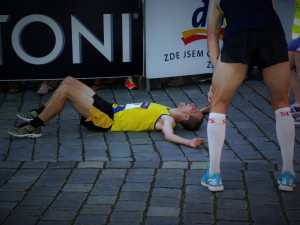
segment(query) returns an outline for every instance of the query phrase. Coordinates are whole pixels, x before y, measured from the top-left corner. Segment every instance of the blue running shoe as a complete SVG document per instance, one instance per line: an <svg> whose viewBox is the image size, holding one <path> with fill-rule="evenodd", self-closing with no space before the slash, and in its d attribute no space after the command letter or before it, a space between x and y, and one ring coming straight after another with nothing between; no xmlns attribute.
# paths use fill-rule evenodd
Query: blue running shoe
<svg viewBox="0 0 300 225"><path fill-rule="evenodd" d="M295 182L296 176L295 172L294 175L287 173L282 173L278 179L279 189L285 191L293 191L293 189L296 185Z"/></svg>
<svg viewBox="0 0 300 225"><path fill-rule="evenodd" d="M201 183L202 185L207 187L210 191L223 191L224 189L223 182L222 184L222 179L220 173L216 174L213 174L211 177L209 174L209 168L208 168L206 173L202 178Z"/></svg>

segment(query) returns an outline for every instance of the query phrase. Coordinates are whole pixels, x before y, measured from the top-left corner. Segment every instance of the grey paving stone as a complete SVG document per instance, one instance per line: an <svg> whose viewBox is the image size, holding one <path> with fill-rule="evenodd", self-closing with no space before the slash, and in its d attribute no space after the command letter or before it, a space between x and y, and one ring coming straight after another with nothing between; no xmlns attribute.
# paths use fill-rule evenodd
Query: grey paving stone
<svg viewBox="0 0 300 225"><path fill-rule="evenodd" d="M214 224L215 219L213 214L208 214L192 213L184 213L183 215L183 219L185 223L193 223L197 224L201 223Z"/></svg>
<svg viewBox="0 0 300 225"><path fill-rule="evenodd" d="M19 168L19 167L21 164L21 162L15 161L1 161L0 166L1 171L0 169L1 172L3 168L8 169L15 169Z"/></svg>
<svg viewBox="0 0 300 225"><path fill-rule="evenodd" d="M131 162L125 161L108 161L106 165L106 168L116 168L120 169L121 168L130 168L131 166Z"/></svg>
<svg viewBox="0 0 300 225"><path fill-rule="evenodd" d="M260 204L265 205L265 204L269 205L273 204L275 205L279 205L279 200L278 196L274 195L248 195L249 203L252 204Z"/></svg>
<svg viewBox="0 0 300 225"><path fill-rule="evenodd" d="M75 167L75 162L55 162L51 163L50 161L48 168L49 169L70 169Z"/></svg>
<svg viewBox="0 0 300 225"><path fill-rule="evenodd" d="M61 178L65 179L70 173L71 170L67 169L50 169L46 170L42 175L41 178L57 178L55 179Z"/></svg>
<svg viewBox="0 0 300 225"><path fill-rule="evenodd" d="M88 197L87 203L90 204L102 204L113 205L115 203L117 196L92 196Z"/></svg>
<svg viewBox="0 0 300 225"><path fill-rule="evenodd" d="M229 209L247 209L248 207L248 205L246 201L244 200L240 200L224 199L218 199L217 204L218 208Z"/></svg>
<svg viewBox="0 0 300 225"><path fill-rule="evenodd" d="M151 183L153 179L153 176L149 175L130 175L126 177L126 181L129 183Z"/></svg>
<svg viewBox="0 0 300 225"><path fill-rule="evenodd" d="M78 168L103 168L104 164L103 162L95 161L91 162L80 162L78 166ZM92 160L97 160L93 158ZM105 157L104 159L106 159Z"/></svg>
<svg viewBox="0 0 300 225"><path fill-rule="evenodd" d="M27 205L21 204L17 206L12 212L13 215L26 215L39 216L43 214L43 212L45 212L47 207L45 204L44 206L38 205Z"/></svg>
<svg viewBox="0 0 300 225"><path fill-rule="evenodd" d="M151 216L168 217L179 217L180 209L181 208L171 207L158 207L150 206L148 210L147 216Z"/></svg>
<svg viewBox="0 0 300 225"><path fill-rule="evenodd" d="M160 196L169 197L181 198L182 194L182 190L181 189L167 188L154 188L152 192L152 196L158 196L156 197Z"/></svg>
<svg viewBox="0 0 300 225"><path fill-rule="evenodd" d="M93 187L92 192L91 190L91 195L113 195L117 196L119 191L121 187L119 186L114 186L100 185L102 186L97 186Z"/></svg>
<svg viewBox="0 0 300 225"><path fill-rule="evenodd" d="M120 196L119 200L122 201L144 201L146 202L148 198L149 194L149 192L144 192L128 191L122 191L120 195Z"/></svg>
<svg viewBox="0 0 300 225"><path fill-rule="evenodd" d="M100 176L101 179L106 178L112 179L115 178L121 178L125 177L126 171L125 169L105 169L107 170L103 170Z"/></svg>
<svg viewBox="0 0 300 225"><path fill-rule="evenodd" d="M10 180L10 182L34 182L40 175L43 171L44 170L38 169L25 169L23 170L19 170Z"/></svg>
<svg viewBox="0 0 300 225"><path fill-rule="evenodd" d="M0 191L0 202L5 201L21 201L25 195L25 192L23 191Z"/></svg>
<svg viewBox="0 0 300 225"><path fill-rule="evenodd" d="M0 188L0 191L14 191L12 192L18 191L16 192L21 191L21 192L23 191L27 191L25 190L29 189L32 184L32 183L15 182L9 182L5 184Z"/></svg>
<svg viewBox="0 0 300 225"><path fill-rule="evenodd" d="M52 210L48 210L42 218L42 220L62 221L72 221L75 217L77 212L75 211L66 211Z"/></svg>
<svg viewBox="0 0 300 225"><path fill-rule="evenodd" d="M76 192L89 192L92 188L92 184L75 184L69 183L71 184L67 184L63 187L63 191Z"/></svg>
<svg viewBox="0 0 300 225"><path fill-rule="evenodd" d="M136 168L158 168L160 164L160 162L158 161L137 161L135 162L133 167Z"/></svg>
<svg viewBox="0 0 300 225"><path fill-rule="evenodd" d="M216 193L217 198L223 199L221 198L228 199L245 199L246 193L246 191L244 190L227 189L226 190L226 191Z"/></svg>
<svg viewBox="0 0 300 225"><path fill-rule="evenodd" d="M242 221L248 221L249 219L248 211L247 210L231 209L218 209L217 212L217 219L220 220L225 220Z"/></svg>
<svg viewBox="0 0 300 225"><path fill-rule="evenodd" d="M95 205L85 204L80 212L81 215L109 215L111 213L112 207L111 205Z"/></svg>
<svg viewBox="0 0 300 225"><path fill-rule="evenodd" d="M66 181L65 179L61 178L58 179L54 178L40 178L36 183L37 186L63 186L63 185Z"/></svg>
<svg viewBox="0 0 300 225"><path fill-rule="evenodd" d="M59 193L59 194L57 198L58 201L77 201L82 202L86 199L87 195L87 193L81 192L63 192Z"/></svg>
<svg viewBox="0 0 300 225"><path fill-rule="evenodd" d="M142 201L118 201L115 207L115 211L120 211L135 212L133 211L139 212L143 212L145 210L146 206L146 202Z"/></svg>
<svg viewBox="0 0 300 225"><path fill-rule="evenodd" d="M106 220L107 220L107 216L103 215L79 215L76 220L75 223L75 224L86 225L92 225L90 224L96 225L100 225L105 224Z"/></svg>
<svg viewBox="0 0 300 225"><path fill-rule="evenodd" d="M181 180L175 179L177 180L166 179L168 180L164 179L158 179L158 177L155 183L155 187L158 188L181 188L183 184L183 181Z"/></svg>
<svg viewBox="0 0 300 225"><path fill-rule="evenodd" d="M60 190L62 188L58 186L59 187L53 187L55 186L50 187L44 186L36 186L31 189L31 191L27 194L30 195L47 196L56 196Z"/></svg>
<svg viewBox="0 0 300 225"><path fill-rule="evenodd" d="M17 225L31 225L36 223L39 218L36 216L20 215L16 215L18 216L11 216L2 224L5 225L12 225L10 224Z"/></svg>
<svg viewBox="0 0 300 225"><path fill-rule="evenodd" d="M119 221L123 222L126 221L141 222L143 218L143 213L141 212L113 212L111 216L111 221Z"/></svg>
<svg viewBox="0 0 300 225"><path fill-rule="evenodd" d="M93 184L96 178L96 176L81 176L71 175L68 180L68 184Z"/></svg>
<svg viewBox="0 0 300 225"><path fill-rule="evenodd" d="M54 201L50 207L50 210L54 210L53 211L57 210L60 211L58 210L74 211L78 211L81 206L82 202L78 201L55 201L55 203Z"/></svg>
<svg viewBox="0 0 300 225"><path fill-rule="evenodd" d="M171 197L152 197L150 203L150 207L179 207L180 201L180 199Z"/></svg>
<svg viewBox="0 0 300 225"><path fill-rule="evenodd" d="M214 212L214 207L213 203L209 204L197 203L185 203L184 206L184 213L191 213L208 214L213 214Z"/></svg>
<svg viewBox="0 0 300 225"><path fill-rule="evenodd" d="M179 223L179 218L169 217L147 217L146 221L146 225L178 225Z"/></svg>
<svg viewBox="0 0 300 225"><path fill-rule="evenodd" d="M138 222L130 222L132 221L128 222L122 222L119 221L115 222L109 222L108 225L140 225L140 223Z"/></svg>
<svg viewBox="0 0 300 225"><path fill-rule="evenodd" d="M24 196L26 197L22 200L22 204L26 205L39 206L44 206L51 205L49 204L53 201L54 197L44 196Z"/></svg>
<svg viewBox="0 0 300 225"><path fill-rule="evenodd" d="M12 210L17 204L17 202L0 202L0 211L8 211L8 212Z"/></svg>
<svg viewBox="0 0 300 225"><path fill-rule="evenodd" d="M70 221L41 221L37 224L40 225L70 225L73 223Z"/></svg>
<svg viewBox="0 0 300 225"><path fill-rule="evenodd" d="M133 191L144 192L148 192L150 189L150 184L148 183L125 183L122 189L122 191Z"/></svg>

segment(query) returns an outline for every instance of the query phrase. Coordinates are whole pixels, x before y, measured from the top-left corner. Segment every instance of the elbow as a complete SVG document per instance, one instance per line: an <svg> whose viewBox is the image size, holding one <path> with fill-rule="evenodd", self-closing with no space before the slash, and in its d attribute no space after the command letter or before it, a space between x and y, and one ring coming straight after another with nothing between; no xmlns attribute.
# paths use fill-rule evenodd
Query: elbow
<svg viewBox="0 0 300 225"><path fill-rule="evenodd" d="M165 140L170 142L171 140L171 139L170 135L166 134L164 134L164 138Z"/></svg>

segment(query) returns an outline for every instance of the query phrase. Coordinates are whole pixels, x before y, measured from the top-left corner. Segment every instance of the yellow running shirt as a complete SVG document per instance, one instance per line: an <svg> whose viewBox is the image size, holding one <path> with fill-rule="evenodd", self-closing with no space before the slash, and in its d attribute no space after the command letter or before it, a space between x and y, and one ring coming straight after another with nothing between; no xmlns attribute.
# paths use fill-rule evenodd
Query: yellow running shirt
<svg viewBox="0 0 300 225"><path fill-rule="evenodd" d="M300 33L300 0L295 0L295 12L294 21L292 29L292 39L297 39L295 38L299 37Z"/></svg>
<svg viewBox="0 0 300 225"><path fill-rule="evenodd" d="M142 131L155 130L155 125L159 118L163 115L167 115L171 116L169 111L171 108L159 104L153 103L147 102L149 103L135 103L124 105L119 105L115 104L113 105L114 113L114 121L110 131ZM176 125L174 122L174 127Z"/></svg>

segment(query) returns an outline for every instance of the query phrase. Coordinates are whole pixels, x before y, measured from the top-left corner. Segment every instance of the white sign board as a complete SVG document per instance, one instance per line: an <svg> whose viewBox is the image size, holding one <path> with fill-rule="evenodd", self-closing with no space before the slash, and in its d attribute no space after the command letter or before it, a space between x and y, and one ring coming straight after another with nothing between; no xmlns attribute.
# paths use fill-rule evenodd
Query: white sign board
<svg viewBox="0 0 300 225"><path fill-rule="evenodd" d="M189 75L211 73L212 69L207 46L207 16L209 0L145 0L145 32L146 44L145 48L146 60L146 78L150 79L155 78L169 77Z"/></svg>

